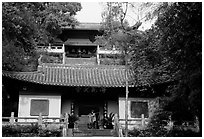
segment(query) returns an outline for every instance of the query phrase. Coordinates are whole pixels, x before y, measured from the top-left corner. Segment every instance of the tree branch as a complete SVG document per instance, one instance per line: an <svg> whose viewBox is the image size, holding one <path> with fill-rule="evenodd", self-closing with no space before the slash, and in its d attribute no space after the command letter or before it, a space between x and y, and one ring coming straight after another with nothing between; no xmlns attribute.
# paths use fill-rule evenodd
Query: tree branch
<svg viewBox="0 0 204 139"><path fill-rule="evenodd" d="M125 30L125 28L123 22L126 16L128 7L128 2L124 2L126 3L126 8L124 13L123 11L123 18L121 18L121 25L124 30Z"/></svg>

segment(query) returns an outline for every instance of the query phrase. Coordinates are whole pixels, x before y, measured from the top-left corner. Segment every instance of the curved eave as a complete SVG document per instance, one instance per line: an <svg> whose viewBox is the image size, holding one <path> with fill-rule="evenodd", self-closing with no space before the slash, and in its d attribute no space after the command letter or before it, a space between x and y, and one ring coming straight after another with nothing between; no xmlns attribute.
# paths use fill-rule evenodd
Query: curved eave
<svg viewBox="0 0 204 139"><path fill-rule="evenodd" d="M46 64L41 67L40 66L39 71L33 72L14 72L4 71L3 70L2 75L9 78L27 82L40 84L44 85L63 86L69 86L90 87L125 87L125 70L124 66L103 66L97 65L93 66L89 65L66 65L66 66L58 64ZM145 85L145 83L139 84L140 83L133 84L134 82L134 72L129 70L128 72L129 86L127 87L132 87L147 86L151 85L164 83L173 81L168 77L170 76L163 76L162 78L158 78L154 80L148 80Z"/></svg>
<svg viewBox="0 0 204 139"><path fill-rule="evenodd" d="M27 82L41 84L45 85L64 86L69 86L90 87L125 87L125 82L124 78L125 76L124 72L124 68L119 67L117 68L110 67L104 66L106 67L100 66L93 67L89 66L82 66L84 67L78 66L69 66L65 67L51 66L44 66L42 70L43 71L31 72L13 72L3 71L3 76L21 81L25 81ZM129 85L129 87L133 87L133 85Z"/></svg>

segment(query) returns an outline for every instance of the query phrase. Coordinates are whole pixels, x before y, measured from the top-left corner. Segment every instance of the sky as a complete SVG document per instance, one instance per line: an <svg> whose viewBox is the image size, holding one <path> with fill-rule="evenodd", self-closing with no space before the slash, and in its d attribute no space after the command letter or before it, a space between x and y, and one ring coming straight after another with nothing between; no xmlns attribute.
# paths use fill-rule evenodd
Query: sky
<svg viewBox="0 0 204 139"><path fill-rule="evenodd" d="M82 10L77 13L76 18L77 18L79 22L87 22L100 23L102 20L101 16L102 10L103 9L102 6L99 2L81 2L82 8Z"/></svg>
<svg viewBox="0 0 204 139"><path fill-rule="evenodd" d="M79 22L97 23L103 22L102 21L101 13L103 12L104 7L103 4L105 3L99 2L81 2L82 8L82 10L76 13L78 14L75 16ZM128 12L126 18L128 21L130 26L134 25L137 21L136 18L137 20L137 14L136 16L135 11L133 12L130 7L128 10ZM151 22L143 22L140 28L138 29L141 30L145 30L151 27L151 26L154 21L149 21Z"/></svg>

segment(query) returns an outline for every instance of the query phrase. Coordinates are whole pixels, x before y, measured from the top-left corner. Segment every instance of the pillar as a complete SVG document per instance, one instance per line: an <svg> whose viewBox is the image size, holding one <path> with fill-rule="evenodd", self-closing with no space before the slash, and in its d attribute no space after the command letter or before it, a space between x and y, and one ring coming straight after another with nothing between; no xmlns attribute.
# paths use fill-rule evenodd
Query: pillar
<svg viewBox="0 0 204 139"><path fill-rule="evenodd" d="M9 121L11 125L13 125L15 121L14 116L14 112L11 112L11 117Z"/></svg>
<svg viewBox="0 0 204 139"><path fill-rule="evenodd" d="M65 63L65 46L64 43L62 48L63 54L63 61L62 61L64 65Z"/></svg>
<svg viewBox="0 0 204 139"><path fill-rule="evenodd" d="M107 101L105 101L104 104L104 117L105 117L109 116L107 114Z"/></svg>
<svg viewBox="0 0 204 139"><path fill-rule="evenodd" d="M48 49L50 50L51 48L51 44L49 43Z"/></svg>
<svg viewBox="0 0 204 139"><path fill-rule="evenodd" d="M74 115L74 102L72 102L71 105L71 115Z"/></svg>

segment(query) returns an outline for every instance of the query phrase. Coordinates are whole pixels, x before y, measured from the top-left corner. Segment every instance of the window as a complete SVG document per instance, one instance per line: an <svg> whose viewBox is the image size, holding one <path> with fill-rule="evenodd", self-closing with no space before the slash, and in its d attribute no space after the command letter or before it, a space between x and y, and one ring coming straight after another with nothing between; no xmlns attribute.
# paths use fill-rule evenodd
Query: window
<svg viewBox="0 0 204 139"><path fill-rule="evenodd" d="M132 101L131 104L131 118L141 118L141 115L144 114L144 117L147 118L149 117L148 106L148 102L143 101L139 101L135 102L137 101Z"/></svg>
<svg viewBox="0 0 204 139"><path fill-rule="evenodd" d="M31 105L30 114L32 116L39 116L40 113L42 113L42 116L48 116L49 114L49 100L36 99L32 99L31 101Z"/></svg>

